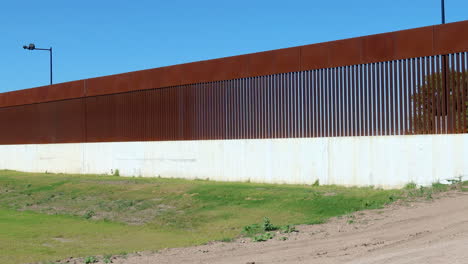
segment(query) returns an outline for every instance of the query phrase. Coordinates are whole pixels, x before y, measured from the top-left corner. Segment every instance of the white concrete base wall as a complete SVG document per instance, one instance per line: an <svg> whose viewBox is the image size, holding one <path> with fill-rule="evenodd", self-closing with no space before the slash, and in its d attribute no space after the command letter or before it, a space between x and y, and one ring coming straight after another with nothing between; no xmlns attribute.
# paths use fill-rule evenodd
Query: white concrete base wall
<svg viewBox="0 0 468 264"><path fill-rule="evenodd" d="M323 184L355 185L362 186L399 187L411 181L424 186L440 180L450 179L459 176L468 175L468 134L454 135L387 136L369 137L312 138L196 141L87 143L20 145L0 145L0 169L5 169L34 172L111 174L112 170L119 169L120 176L171 177L193 179L206 179L224 181L250 181L254 182L312 184L317 179Z"/></svg>

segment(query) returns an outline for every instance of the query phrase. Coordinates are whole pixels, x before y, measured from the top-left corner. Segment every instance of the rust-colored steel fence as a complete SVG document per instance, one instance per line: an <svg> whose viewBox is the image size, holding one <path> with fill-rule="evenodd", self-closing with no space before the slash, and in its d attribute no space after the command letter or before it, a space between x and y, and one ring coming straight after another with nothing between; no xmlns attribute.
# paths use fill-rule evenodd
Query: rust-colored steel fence
<svg viewBox="0 0 468 264"><path fill-rule="evenodd" d="M449 133L467 133L467 106L468 82L467 53L458 53L445 56L436 56L298 72L180 86L87 98L87 140L92 142L99 141L143 140L185 140L266 138L319 137L393 135Z"/></svg>
<svg viewBox="0 0 468 264"><path fill-rule="evenodd" d="M81 142L191 140L268 138L363 136L466 133L468 127L468 52L391 61L237 79L111 94L27 105L0 108L0 123L9 125L0 130L0 144Z"/></svg>
<svg viewBox="0 0 468 264"><path fill-rule="evenodd" d="M0 94L0 144L30 144L86 142L237 139L400 135L468 133L468 21L452 23L349 39L178 65L70 82Z"/></svg>

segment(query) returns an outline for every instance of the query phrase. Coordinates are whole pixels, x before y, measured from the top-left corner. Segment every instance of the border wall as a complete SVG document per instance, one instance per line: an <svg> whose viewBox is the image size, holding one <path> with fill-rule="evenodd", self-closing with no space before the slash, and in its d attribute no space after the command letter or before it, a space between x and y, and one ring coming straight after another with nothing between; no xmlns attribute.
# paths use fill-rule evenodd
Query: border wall
<svg viewBox="0 0 468 264"><path fill-rule="evenodd" d="M152 69L52 85L0 94L0 169L42 172L93 173L110 173L117 168L125 176L152 176L280 183L312 183L317 179L326 184L399 186L411 181L424 184L468 174L468 167L463 161L467 159L468 142L468 21L453 23L251 54Z"/></svg>

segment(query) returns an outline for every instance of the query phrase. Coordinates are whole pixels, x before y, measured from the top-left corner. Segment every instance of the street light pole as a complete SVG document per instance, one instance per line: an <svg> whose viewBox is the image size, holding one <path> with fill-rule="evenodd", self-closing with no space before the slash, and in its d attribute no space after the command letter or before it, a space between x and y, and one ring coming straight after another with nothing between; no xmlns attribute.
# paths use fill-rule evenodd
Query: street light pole
<svg viewBox="0 0 468 264"><path fill-rule="evenodd" d="M54 84L53 83L53 68L52 51L52 47L51 47L48 49L41 48L37 48L34 46L36 45L31 43L27 46L23 46L24 49L33 50L40 50L49 51L50 59L50 85Z"/></svg>
<svg viewBox="0 0 468 264"><path fill-rule="evenodd" d="M51 46L49 50L50 52L50 85L52 85L53 81L53 67L52 52L52 48Z"/></svg>
<svg viewBox="0 0 468 264"><path fill-rule="evenodd" d="M441 9L442 15L441 13L442 17L442 24L445 24L445 0L441 0Z"/></svg>

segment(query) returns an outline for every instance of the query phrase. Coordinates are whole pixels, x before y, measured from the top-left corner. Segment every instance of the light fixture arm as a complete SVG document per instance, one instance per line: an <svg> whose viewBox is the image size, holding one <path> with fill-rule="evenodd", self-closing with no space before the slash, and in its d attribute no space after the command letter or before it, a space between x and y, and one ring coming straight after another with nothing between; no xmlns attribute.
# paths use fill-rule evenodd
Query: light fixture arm
<svg viewBox="0 0 468 264"><path fill-rule="evenodd" d="M23 46L24 49L33 50L38 50L49 51L50 59L50 85L54 84L53 83L53 66L52 51L52 47L48 48L50 49L40 48L36 48L34 44L32 43L27 46Z"/></svg>

